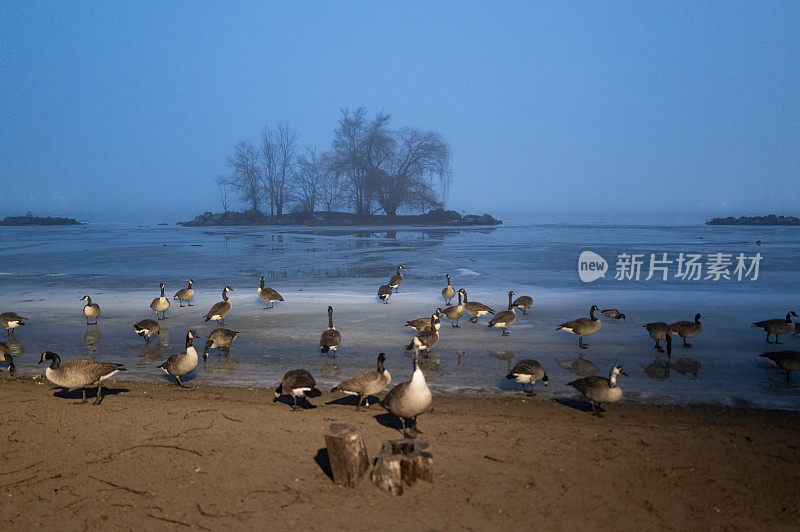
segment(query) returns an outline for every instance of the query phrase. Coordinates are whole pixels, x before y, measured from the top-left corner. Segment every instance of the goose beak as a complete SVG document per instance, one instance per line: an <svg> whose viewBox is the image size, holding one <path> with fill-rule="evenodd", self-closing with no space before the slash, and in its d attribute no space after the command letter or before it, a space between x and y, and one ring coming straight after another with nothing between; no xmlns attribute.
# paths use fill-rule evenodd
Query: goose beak
<svg viewBox="0 0 800 532"><path fill-rule="evenodd" d="M627 377L628 375L624 370L620 370L620 374L623 375Z"/></svg>

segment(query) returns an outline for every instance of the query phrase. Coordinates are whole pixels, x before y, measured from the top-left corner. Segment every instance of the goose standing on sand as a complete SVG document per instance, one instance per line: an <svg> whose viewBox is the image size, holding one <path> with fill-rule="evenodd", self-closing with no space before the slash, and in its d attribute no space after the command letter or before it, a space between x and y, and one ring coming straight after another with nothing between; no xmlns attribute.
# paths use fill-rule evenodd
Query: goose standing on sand
<svg viewBox="0 0 800 532"><path fill-rule="evenodd" d="M792 316L797 317L797 314L793 311L789 311L784 319L773 319L756 322L753 323L753 326L761 328L767 333L766 342L770 344L769 337L773 333L775 336L775 344L782 344L778 340L778 336L782 334L788 334L796 332L795 325L791 320Z"/></svg>
<svg viewBox="0 0 800 532"><path fill-rule="evenodd" d="M96 303L92 303L90 296L86 295L81 298L81 301L87 301L83 309L83 313L86 319L86 325L97 325L97 319L100 314L100 306ZM95 322L92 324L88 323L90 318L94 318Z"/></svg>
<svg viewBox="0 0 800 532"><path fill-rule="evenodd" d="M418 332L420 332L431 327L431 321L429 317L417 318L419 319L411 320L406 322L405 326L410 327ZM439 315L444 311L440 308L436 308L436 318L434 321L434 328L438 331L441 326Z"/></svg>
<svg viewBox="0 0 800 532"><path fill-rule="evenodd" d="M560 324L555 330L564 330L578 336L579 340L579 348L585 348L589 346L587 344L583 344L582 339L583 336L597 332L601 327L601 320L594 315L594 312L598 310L598 306L594 305L590 308L590 318L580 318Z"/></svg>
<svg viewBox="0 0 800 532"><path fill-rule="evenodd" d="M456 293L455 289L451 286L450 281L450 274L446 274L447 286L443 289L441 293L446 305L450 305L453 297L455 297Z"/></svg>
<svg viewBox="0 0 800 532"><path fill-rule="evenodd" d="M700 313L696 314L693 322L689 321L680 321L669 325L673 335L680 336L683 340L683 347L692 347L692 344L686 342L686 338L692 338L702 333L703 329L700 319Z"/></svg>
<svg viewBox="0 0 800 532"><path fill-rule="evenodd" d="M305 369L289 370L284 376L279 386L275 389L273 402L276 402L281 396L286 394L291 395L293 402L290 406L293 412L297 407L297 396L302 397L305 404L310 407L312 406L306 397L317 397L321 395L321 391L317 389L315 380L311 374Z"/></svg>
<svg viewBox="0 0 800 532"><path fill-rule="evenodd" d="M533 304L533 299L529 296L524 295L519 297L513 301L513 306L522 310L523 314L527 314L526 310L531 308Z"/></svg>
<svg viewBox="0 0 800 532"><path fill-rule="evenodd" d="M530 388L526 395L533 395L533 386L537 380L541 380L546 387L549 383L549 379L540 362L530 359L526 359L517 363L514 368L510 371L506 377L508 379L512 379L521 384L523 393L526 393L525 387L525 383L530 383Z"/></svg>
<svg viewBox="0 0 800 532"><path fill-rule="evenodd" d="M180 290L176 292L173 299L179 301L179 306L183 308L183 302L187 302L187 306L194 306L191 302L195 295L193 288L194 281L191 278L188 283L188 287Z"/></svg>
<svg viewBox="0 0 800 532"><path fill-rule="evenodd" d="M607 320L612 320L612 321L616 320L621 319L626 322L626 316L617 309L613 308L611 309L605 309L600 312Z"/></svg>
<svg viewBox="0 0 800 532"><path fill-rule="evenodd" d="M210 333L205 343L203 356L206 360L210 350L216 348L218 351L218 355L220 355L222 347L226 349L226 356L229 356L231 344L235 340L239 333L238 332L223 328L218 328Z"/></svg>
<svg viewBox="0 0 800 532"><path fill-rule="evenodd" d="M380 285L378 292L378 297L384 304L388 303L388 300L392 294L392 287L389 285Z"/></svg>
<svg viewBox="0 0 800 532"><path fill-rule="evenodd" d="M512 300L514 294L513 290L508 293L509 302L508 309L495 314L488 323L488 327L497 327L502 329L502 336L508 336L509 334L507 330L516 320L516 316Z"/></svg>
<svg viewBox="0 0 800 532"><path fill-rule="evenodd" d="M232 307L232 303L227 294L230 291L235 291L227 285L222 289L222 299L224 300L214 304L209 311L204 317L204 321L207 322L213 320L217 321L219 325L224 325L224 319L229 313Z"/></svg>
<svg viewBox="0 0 800 532"><path fill-rule="evenodd" d="M455 328L459 327L458 321L463 315L464 311L464 307L462 303L462 294L465 293L463 289L459 289L457 293L458 297L458 304L454 306L450 306L444 309L443 314L451 321L451 326Z"/></svg>
<svg viewBox="0 0 800 532"><path fill-rule="evenodd" d="M322 334L320 339L321 353L328 353L332 351L335 358L341 340L341 333L337 330L335 328L333 324L333 310L332 306L328 306L327 310L328 314L328 327Z"/></svg>
<svg viewBox="0 0 800 532"><path fill-rule="evenodd" d="M28 320L14 312L7 312L0 314L0 323L7 331L8 337L9 337L16 327L22 326L26 325L23 320Z"/></svg>
<svg viewBox="0 0 800 532"><path fill-rule="evenodd" d="M145 339L148 344L152 335L160 335L160 324L156 320L148 319L144 319L134 324L134 329L137 334Z"/></svg>
<svg viewBox="0 0 800 532"><path fill-rule="evenodd" d="M665 351L660 345L660 341L666 341L668 354L671 354L671 340L672 330L670 329L670 325L664 322L652 322L642 326L647 329L649 336L653 339L655 343L654 347L660 352Z"/></svg>
<svg viewBox="0 0 800 532"><path fill-rule="evenodd" d="M40 364L48 360L52 361L45 371L46 378L54 384L70 391L78 388L82 388L82 403L86 403L86 388L97 386L97 395L93 405L99 405L102 400L102 382L120 371L126 371L122 364L98 362L84 359L78 359L67 361L62 366L59 355L46 350L41 357Z"/></svg>
<svg viewBox="0 0 800 532"><path fill-rule="evenodd" d="M793 350L782 350L784 351L766 352L758 356L768 358L774 362L778 367L786 372L786 378L787 382L790 381L790 371L800 371L800 352ZM11 371L11 366L9 368Z"/></svg>
<svg viewBox="0 0 800 532"><path fill-rule="evenodd" d="M384 363L386 359L385 353L379 353L377 361L377 370L363 370L333 388L330 392L342 392L348 395L357 395L359 399L356 410L360 410L361 404L366 401L366 407L369 407L369 396L374 396L383 391L391 383L391 375L384 367Z"/></svg>
<svg viewBox="0 0 800 532"><path fill-rule="evenodd" d="M567 384L574 387L590 401L593 415L598 415L597 408L601 408L602 403L612 403L617 401L622 398L622 391L617 385L616 379L618 375L627 375L622 367L615 365L611 370L608 378L596 376L591 376L576 380Z"/></svg>
<svg viewBox="0 0 800 532"><path fill-rule="evenodd" d="M430 327L418 333L406 347L406 350L414 350L416 353L423 349L429 356L431 349L437 344L439 337L439 333L435 326L435 322L438 318L436 314L430 316Z"/></svg>
<svg viewBox="0 0 800 532"><path fill-rule="evenodd" d="M392 276L388 284L392 288L393 288L395 292L399 292L399 287L403 280L403 275L400 270L404 268L402 265L398 265L397 268L396 275Z"/></svg>
<svg viewBox="0 0 800 532"><path fill-rule="evenodd" d="M432 395L418 362L417 354L413 353L412 357L414 369L411 380L397 385L388 393L382 402L382 406L400 420L404 437L408 437L406 423L406 419L413 419L411 427L417 433L421 433L417 426L417 416L428 410L432 401Z"/></svg>
<svg viewBox="0 0 800 532"><path fill-rule="evenodd" d="M165 312L169 309L170 305L169 299L165 297L165 286L163 282L159 284L161 293L160 297L156 298L151 302L150 307L156 314L157 320L166 319ZM163 315L159 318L159 312Z"/></svg>
<svg viewBox="0 0 800 532"><path fill-rule="evenodd" d="M491 308L479 302L469 302L466 290L461 289L464 297L464 301L463 305L464 311L473 316L468 320L472 323L476 323L479 317L488 314L495 314Z"/></svg>
<svg viewBox="0 0 800 532"><path fill-rule="evenodd" d="M274 302L283 302L284 298L275 290L271 288L264 286L265 281L263 275L260 278L260 285L257 291L258 296L263 300L266 304L265 310L270 308L274 308Z"/></svg>
<svg viewBox="0 0 800 532"><path fill-rule="evenodd" d="M187 332L185 347L187 351L170 356L165 362L158 366L166 373L176 378L176 384L184 388L188 387L181 382L181 377L193 371L198 366L198 357L197 352L193 344L193 340L199 337L194 329Z"/></svg>
<svg viewBox="0 0 800 532"><path fill-rule="evenodd" d="M0 342L0 362L6 362L8 369L9 374L13 375L15 371L15 365L8 344L4 342Z"/></svg>

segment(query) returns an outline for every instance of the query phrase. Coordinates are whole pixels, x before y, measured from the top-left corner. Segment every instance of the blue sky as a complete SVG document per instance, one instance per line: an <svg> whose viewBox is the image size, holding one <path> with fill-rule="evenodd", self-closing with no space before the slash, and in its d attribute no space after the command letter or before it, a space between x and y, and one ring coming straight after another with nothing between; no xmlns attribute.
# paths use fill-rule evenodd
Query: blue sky
<svg viewBox="0 0 800 532"><path fill-rule="evenodd" d="M328 147L341 108L362 106L391 113L396 126L417 126L441 132L453 148L453 184L447 206L471 212L589 214L620 218L649 215L701 218L719 214L790 213L800 209L800 2L434 2L107 2L4 2L0 13L0 216L28 211L96 220L171 222L220 208L213 179L225 170L225 157L240 139L257 140L263 127L284 119L300 131L302 146Z"/></svg>

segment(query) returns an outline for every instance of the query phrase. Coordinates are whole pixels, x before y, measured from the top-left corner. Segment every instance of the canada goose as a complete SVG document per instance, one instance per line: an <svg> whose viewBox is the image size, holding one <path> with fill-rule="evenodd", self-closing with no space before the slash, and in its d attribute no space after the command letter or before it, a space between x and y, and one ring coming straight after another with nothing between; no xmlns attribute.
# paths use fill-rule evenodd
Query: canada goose
<svg viewBox="0 0 800 532"><path fill-rule="evenodd" d="M369 408L369 396L373 396L383 391L391 383L391 375L384 367L386 356L384 353L379 353L377 361L377 370L363 370L333 388L332 392L342 392L348 395L356 395L360 397L356 408L357 412L364 401Z"/></svg>
<svg viewBox="0 0 800 532"><path fill-rule="evenodd" d="M397 268L396 275L392 276L388 284L392 288L393 288L395 292L398 292L400 286L403 280L403 275L400 270L404 268L402 265L398 265Z"/></svg>
<svg viewBox="0 0 800 532"><path fill-rule="evenodd" d="M429 317L417 318L419 319L411 320L406 322L405 326L410 327L416 331L420 332L431 327L431 321ZM440 308L436 308L436 318L434 321L434 328L438 331L441 326L439 315L444 311Z"/></svg>
<svg viewBox="0 0 800 532"><path fill-rule="evenodd" d="M275 389L273 402L275 402L283 395L287 394L292 396L293 400L291 407L292 411L296 410L297 404L297 396L302 397L305 403L311 406L306 397L317 397L321 395L321 391L317 389L315 380L311 374L305 369L289 370L284 376L279 386Z"/></svg>
<svg viewBox="0 0 800 532"><path fill-rule="evenodd" d="M406 419L413 419L412 427L417 433L421 433L417 427L417 416L428 410L432 401L432 395L418 362L416 352L412 356L414 368L411 380L397 385L387 394L382 402L382 406L401 421L403 434L407 438L406 425Z"/></svg>
<svg viewBox="0 0 800 532"><path fill-rule="evenodd" d="M15 365L8 344L4 342L0 342L0 362L6 362L8 369L10 375L13 375L15 371Z"/></svg>
<svg viewBox="0 0 800 532"><path fill-rule="evenodd" d="M649 336L653 339L655 343L654 347L660 352L664 351L660 344L660 340L665 340L667 347L667 351L668 355L671 355L671 336L672 332L669 325L664 322L652 322L642 326L647 329Z"/></svg>
<svg viewBox="0 0 800 532"><path fill-rule="evenodd" d="M623 319L626 323L626 318L625 314L619 312L619 310L615 308L610 309L605 309L600 312L607 320L614 320Z"/></svg>
<svg viewBox="0 0 800 532"><path fill-rule="evenodd" d="M468 320L472 323L476 323L479 317L488 314L495 314L491 308L479 302L469 302L466 290L462 289L464 300L463 307L465 312L473 316Z"/></svg>
<svg viewBox="0 0 800 532"><path fill-rule="evenodd" d="M264 286L264 278L263 275L260 279L260 286L257 290L257 293L260 298L265 301L266 305L265 310L274 307L274 302L283 302L284 298L275 290L271 288Z"/></svg>
<svg viewBox="0 0 800 532"><path fill-rule="evenodd" d="M567 383L575 388L589 400L592 406L592 411L593 415L598 415L597 409L603 403L612 403L618 401L622 396L622 390L617 386L616 379L617 375L627 375L622 367L615 365L611 370L608 378L596 376L586 377Z"/></svg>
<svg viewBox="0 0 800 532"><path fill-rule="evenodd" d="M165 312L170 306L170 301L164 296L165 290L165 286L163 282L160 285L161 296L151 301L150 307L156 314L157 320L166 319ZM159 318L159 312L163 315Z"/></svg>
<svg viewBox="0 0 800 532"><path fill-rule="evenodd" d="M218 328L210 333L205 343L203 357L207 360L209 351L214 348L218 348L218 356L220 353L222 348L226 348L226 356L229 356L231 345L238 335L238 331L234 331L223 328Z"/></svg>
<svg viewBox="0 0 800 532"><path fill-rule="evenodd" d="M522 310L523 314L527 314L526 310L531 308L533 304L533 300L532 297L523 295L519 297L513 301L513 306Z"/></svg>
<svg viewBox="0 0 800 532"><path fill-rule="evenodd" d="M786 380L790 382L790 371L800 371L800 352L793 350L782 350L784 351L766 352L758 356L768 358L774 362L778 367L786 372Z"/></svg>
<svg viewBox="0 0 800 532"><path fill-rule="evenodd" d="M699 313L695 315L694 322L688 321L680 321L669 325L673 335L677 335L683 338L683 343L684 347L690 347L693 345L686 342L686 338L692 338L702 333L703 329L700 319L701 315Z"/></svg>
<svg viewBox="0 0 800 532"><path fill-rule="evenodd" d="M512 300L514 294L513 290L508 293L509 300L508 309L495 314L488 323L488 327L497 327L502 329L502 336L508 336L509 334L507 328L511 326L516 320L516 316Z"/></svg>
<svg viewBox="0 0 800 532"><path fill-rule="evenodd" d="M392 294L392 287L389 285L380 285L378 292L378 297L384 304L388 303L388 299Z"/></svg>
<svg viewBox="0 0 800 532"><path fill-rule="evenodd" d="M25 324L23 320L28 320L14 312L6 312L1 314L0 315L0 323L7 331L9 339L11 334L15 328L20 326L24 326Z"/></svg>
<svg viewBox="0 0 800 532"><path fill-rule="evenodd" d="M188 283L188 287L180 290L176 292L173 299L179 301L179 306L183 308L183 302L187 302L188 306L194 306L191 302L195 294L193 288L193 284L194 282L191 278Z"/></svg>
<svg viewBox="0 0 800 532"><path fill-rule="evenodd" d="M456 292L450 283L450 274L446 274L447 286L443 289L441 293L446 305L451 305L451 299L456 296Z"/></svg>
<svg viewBox="0 0 800 532"><path fill-rule="evenodd" d="M406 347L406 350L414 350L416 353L423 349L428 355L438 341L439 337L439 333L435 326L435 322L438 318L436 314L430 316L430 328L427 328L417 334Z"/></svg>
<svg viewBox="0 0 800 532"><path fill-rule="evenodd" d="M69 360L62 365L58 355L47 350L41 355L40 364L46 360L52 361L45 371L46 378L55 385L71 390L81 388L83 398L82 403L86 403L86 388L97 386L97 396L94 405L99 405L102 400L102 382L120 371L125 371L123 364L96 362L91 360L81 359Z"/></svg>
<svg viewBox="0 0 800 532"><path fill-rule="evenodd" d="M454 306L450 306L444 309L443 313L450 321L452 327L459 327L458 321L463 315L464 311L464 307L462 303L462 294L465 293L463 289L459 289L457 293L458 297L458 304Z"/></svg>
<svg viewBox="0 0 800 532"><path fill-rule="evenodd" d="M193 345L193 340L199 337L194 329L187 332L185 345L186 351L181 353L170 356L165 362L158 366L166 373L176 378L176 384L185 388L187 387L181 381L180 377L189 373L195 369L198 363L198 358L196 350Z"/></svg>
<svg viewBox="0 0 800 532"><path fill-rule="evenodd" d="M205 316L203 321L207 322L214 319L219 324L224 325L224 319L229 313L232 307L232 303L227 294L230 291L235 291L227 285L222 289L222 297L223 301L214 304Z"/></svg>
<svg viewBox="0 0 800 532"><path fill-rule="evenodd" d="M97 319L100 314L100 307L97 303L92 303L90 296L86 295L81 298L81 301L87 301L83 309L83 313L85 317L87 325L97 325ZM89 323L89 318L94 318L96 321L92 324Z"/></svg>
<svg viewBox="0 0 800 532"><path fill-rule="evenodd" d="M590 318L580 318L567 322L563 323L556 328L556 330L563 330L577 335L579 339L579 348L585 348L589 346L587 344L583 344L582 339L583 336L597 332L601 327L601 320L594 315L594 312L598 310L598 306L594 305L590 308Z"/></svg>
<svg viewBox="0 0 800 532"><path fill-rule="evenodd" d="M797 314L793 311L789 311L784 319L771 319L753 323L753 326L761 328L767 333L766 340L767 343L773 343L769 341L770 334L775 334L775 344L782 344L778 340L778 336L782 334L788 334L796 332L795 325L791 320L792 316L797 317Z"/></svg>
<svg viewBox="0 0 800 532"><path fill-rule="evenodd" d="M549 383L549 379L540 362L530 359L519 361L509 373L506 378L515 380L522 385L522 391L525 392L525 383L530 383L530 387L527 395L533 395L533 386L537 380L541 380L546 387Z"/></svg>
<svg viewBox="0 0 800 532"><path fill-rule="evenodd" d="M148 344L152 335L160 335L160 324L156 320L148 319L144 319L134 324L133 326L136 333L137 334L145 339Z"/></svg>
<svg viewBox="0 0 800 532"><path fill-rule="evenodd" d="M332 306L328 306L327 313L328 311L328 327L322 334L320 339L321 353L328 353L333 350L335 356L341 341L341 333L335 329L332 318L333 314L333 310Z"/></svg>

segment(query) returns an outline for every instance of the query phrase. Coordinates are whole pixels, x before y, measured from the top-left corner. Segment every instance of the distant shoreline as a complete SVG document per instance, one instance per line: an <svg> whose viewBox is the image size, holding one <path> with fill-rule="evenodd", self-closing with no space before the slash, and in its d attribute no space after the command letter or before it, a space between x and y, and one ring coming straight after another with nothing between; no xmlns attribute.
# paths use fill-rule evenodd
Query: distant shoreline
<svg viewBox="0 0 800 532"><path fill-rule="evenodd" d="M800 218L792 216L776 216L774 213L766 216L756 216L748 217L744 216L736 218L731 216L724 218L718 217L706 222L707 225L737 225L760 226L800 226Z"/></svg>
<svg viewBox="0 0 800 532"><path fill-rule="evenodd" d="M442 226L495 226L504 223L489 214L477 215L462 215L453 210L436 209L424 214L414 215L359 215L354 213L334 212L294 213L277 216L264 214L259 212L244 212L228 211L216 214L209 211L197 216L194 220L181 222L175 224L186 227L207 226L257 226L280 225L337 226L388 226L411 225Z"/></svg>
<svg viewBox="0 0 800 532"><path fill-rule="evenodd" d="M81 225L81 223L71 218L53 217L41 217L29 215L13 217L9 216L0 221L0 226L45 226L68 225Z"/></svg>

